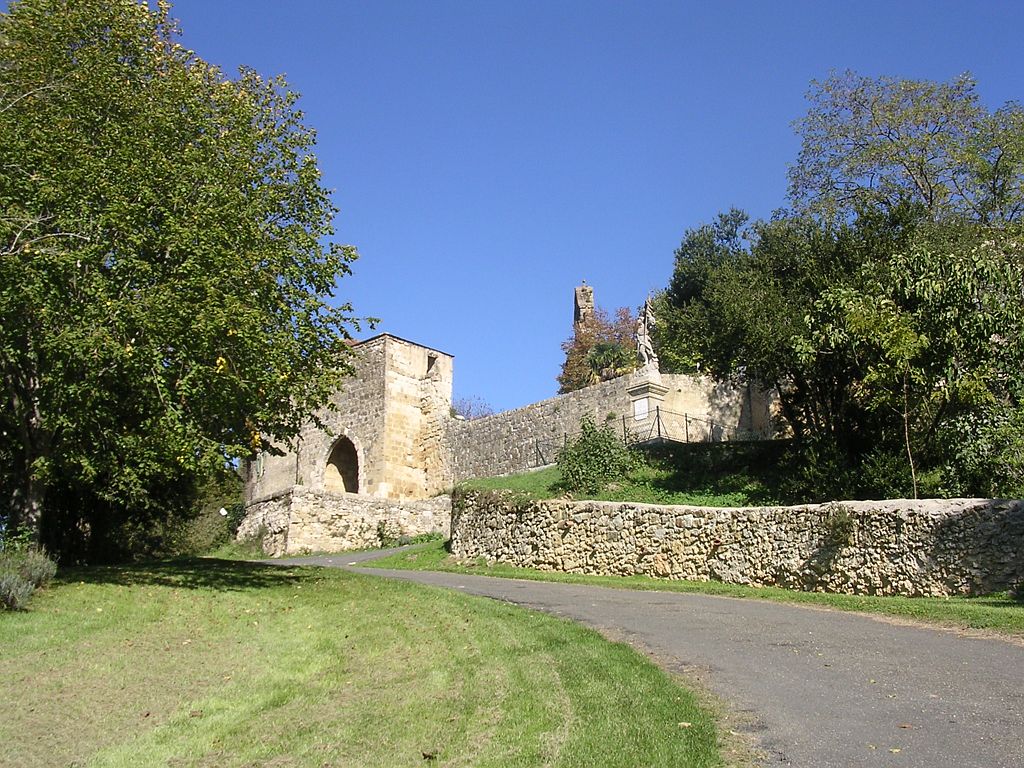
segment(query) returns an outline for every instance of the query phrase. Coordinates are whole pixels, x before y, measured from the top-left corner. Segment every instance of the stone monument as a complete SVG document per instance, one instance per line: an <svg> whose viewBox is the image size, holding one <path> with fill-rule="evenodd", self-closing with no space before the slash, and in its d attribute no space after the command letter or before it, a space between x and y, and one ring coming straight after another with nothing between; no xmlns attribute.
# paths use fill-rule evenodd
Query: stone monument
<svg viewBox="0 0 1024 768"><path fill-rule="evenodd" d="M649 297L645 302L638 318L636 330L639 373L659 373L659 362L652 343L651 330L656 323L652 305Z"/></svg>
<svg viewBox="0 0 1024 768"><path fill-rule="evenodd" d="M635 383L631 383L627 390L631 398L634 421L642 421L660 415L660 407L669 388L662 385L658 359L653 347L651 331L656 322L651 301L648 297L639 313L636 328L638 369L631 375Z"/></svg>

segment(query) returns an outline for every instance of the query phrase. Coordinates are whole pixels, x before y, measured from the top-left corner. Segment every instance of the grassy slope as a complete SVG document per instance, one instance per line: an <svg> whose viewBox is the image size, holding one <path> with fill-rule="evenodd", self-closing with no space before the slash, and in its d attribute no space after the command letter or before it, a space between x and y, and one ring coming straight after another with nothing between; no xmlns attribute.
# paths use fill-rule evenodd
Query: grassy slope
<svg viewBox="0 0 1024 768"><path fill-rule="evenodd" d="M1005 594L973 598L918 598L884 597L798 592L777 588L751 587L713 582L699 582L664 580L641 576L628 577L579 575L536 570L500 564L462 564L449 557L442 544L435 543L404 551L365 565L375 567L420 570L434 570L502 577L573 583L584 583L618 588L702 593L726 596L762 599L827 607L842 610L878 614L934 623L952 627L991 630L1024 638L1024 602L1017 601Z"/></svg>
<svg viewBox="0 0 1024 768"><path fill-rule="evenodd" d="M772 443L731 443L670 445L644 450L645 463L624 480L591 497L600 500L663 504L688 504L718 507L775 504L781 501L779 461L785 442ZM564 494L559 485L561 476L557 467L549 467L538 471L509 476L476 479L465 482L463 487L485 490L510 489L534 499L553 498Z"/></svg>
<svg viewBox="0 0 1024 768"><path fill-rule="evenodd" d="M0 614L0 765L159 766L508 766L719 765L714 723L690 695L637 653L569 622L462 595L326 569L273 567L250 563L209 560L116 569L89 569L63 574L63 582L37 595L30 612Z"/></svg>

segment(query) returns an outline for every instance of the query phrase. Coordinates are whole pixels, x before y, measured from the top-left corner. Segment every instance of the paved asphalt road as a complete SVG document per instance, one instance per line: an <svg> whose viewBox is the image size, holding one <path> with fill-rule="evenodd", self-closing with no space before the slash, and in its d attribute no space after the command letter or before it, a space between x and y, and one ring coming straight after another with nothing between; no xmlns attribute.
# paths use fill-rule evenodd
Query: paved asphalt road
<svg viewBox="0 0 1024 768"><path fill-rule="evenodd" d="M361 572L461 590L574 619L643 650L667 670L699 675L707 687L750 723L768 766L783 765L805 768L851 768L882 766L917 768L1024 768L1024 647L1004 640L970 638L950 631L894 624L859 615L751 600L664 592L633 591L454 574L371 569ZM348 567L381 553L375 552L273 561Z"/></svg>

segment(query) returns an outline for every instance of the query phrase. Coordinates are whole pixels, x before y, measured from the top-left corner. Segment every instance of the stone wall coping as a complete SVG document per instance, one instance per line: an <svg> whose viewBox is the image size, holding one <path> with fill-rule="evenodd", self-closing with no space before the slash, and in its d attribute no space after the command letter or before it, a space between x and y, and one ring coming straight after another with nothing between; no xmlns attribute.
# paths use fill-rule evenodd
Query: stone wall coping
<svg viewBox="0 0 1024 768"><path fill-rule="evenodd" d="M277 500L292 495L294 490L303 486L291 486L251 499L245 503L245 507L248 507Z"/></svg>
<svg viewBox="0 0 1024 768"><path fill-rule="evenodd" d="M773 505L726 507L691 505L672 505L644 503L640 502L556 498L530 501L536 506L559 505L583 509L608 510L636 509L641 511L652 510L677 510L681 512L717 513L786 510L813 510L834 511L842 507L854 512L916 512L940 516L964 509L983 506L1007 508L1024 503L1024 500L993 498L949 498L858 500L847 500L789 505ZM467 494L488 493L492 491L468 491Z"/></svg>
<svg viewBox="0 0 1024 768"><path fill-rule="evenodd" d="M370 345L381 340L392 339L419 348L425 349L432 352L436 352L450 358L454 359L453 355L436 348L424 345L387 332L382 332L364 340L358 341L353 345L354 349L364 345Z"/></svg>
<svg viewBox="0 0 1024 768"><path fill-rule="evenodd" d="M331 491L300 484L256 498L244 504L246 508L260 504L279 500L288 497L295 497L316 496L333 498L348 499L353 501L387 505L392 506L408 506L412 507L450 503L451 497L447 494L421 499L399 501L367 494Z"/></svg>

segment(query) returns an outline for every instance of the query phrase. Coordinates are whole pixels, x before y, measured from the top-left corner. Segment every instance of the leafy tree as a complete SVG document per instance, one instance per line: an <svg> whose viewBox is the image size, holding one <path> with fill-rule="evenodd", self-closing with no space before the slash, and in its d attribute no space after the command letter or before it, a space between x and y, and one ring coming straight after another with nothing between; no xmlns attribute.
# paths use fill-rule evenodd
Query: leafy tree
<svg viewBox="0 0 1024 768"><path fill-rule="evenodd" d="M853 394L869 410L894 416L899 420L903 445L917 495L916 452L929 464L945 464L948 484L958 492L1019 494L1024 491L1020 478L1019 432L1021 409L1019 373L1024 363L1024 322L1018 309L1024 298L1024 240L1018 231L975 226L920 229L905 248L888 254L882 261L866 266L860 285L835 287L824 292L807 319L816 355L847 348L860 361L863 373ZM988 476L983 479L966 464L977 464L979 458L961 450L965 439L986 446Z"/></svg>
<svg viewBox="0 0 1024 768"><path fill-rule="evenodd" d="M677 254L674 275L664 298L668 332L661 340L661 351L667 358L695 360L702 370L722 378L741 377L774 387L779 393L782 413L796 436L837 435L856 442L859 414L848 396L849 384L859 376L857 361L835 350L819 357L801 355L802 344L809 336L804 317L824 290L854 280L862 264L871 261L879 244L900 242L914 215L903 209L891 216L861 219L856 226L831 227L804 217L780 218L747 226L746 216L734 210L720 217L715 225L688 231Z"/></svg>
<svg viewBox="0 0 1024 768"><path fill-rule="evenodd" d="M920 493L922 472L942 469L941 483L947 492L1015 495L1024 492L1020 455L1022 415L1019 371L1024 365L1024 323L1017 309L1024 300L1024 243L1017 228L923 221L921 207L902 205L891 211L867 210L851 223L833 226L807 218L781 218L752 225L742 242L719 236L714 249L683 247L677 254L677 273L665 296L674 336L662 340L663 346L699 361L702 369L722 378L745 376L773 386L779 394L780 411L798 442L796 460L802 492L814 495ZM928 491L939 491L939 481L930 477Z"/></svg>
<svg viewBox="0 0 1024 768"><path fill-rule="evenodd" d="M701 300L711 288L711 283L722 264L738 259L749 250L749 216L741 210L733 209L719 215L715 221L686 231L680 246L675 252L674 270L668 288L655 298L655 313L659 321L655 327L653 335L661 370L672 373L695 373L702 368L708 348L695 330L713 323L715 317L704 310L710 309Z"/></svg>
<svg viewBox="0 0 1024 768"><path fill-rule="evenodd" d="M917 494L922 488L955 494L1024 494L1022 379L1024 333L1019 308L1024 300L1024 242L1019 221L1024 203L1024 113L1014 104L990 113L980 105L969 76L947 84L862 77L846 72L813 85L809 113L798 125L804 144L790 180L795 212L751 224L741 212L729 211L711 225L688 231L677 253L673 278L664 294L659 342L661 359L677 370L699 368L720 377L746 376L776 388L781 411L795 438L793 488L806 496Z"/></svg>
<svg viewBox="0 0 1024 768"><path fill-rule="evenodd" d="M795 494L865 493L865 477L855 476L868 459L879 468L867 481L873 485L880 477L887 488L898 484L888 457L892 444L899 448L899 434L888 428L889 416L869 407L861 396L866 362L848 339L826 346L815 343L810 319L822 296L833 289L857 290L887 253L900 249L918 228L920 210L905 205L889 212L867 212L853 223L832 225L808 217L790 216L748 225L745 217L732 210L713 226L689 231L677 253L675 274L663 297L666 315L663 324L672 332L661 339L661 354L695 361L701 370L723 379L751 380L778 391L780 415L798 443L795 464L805 470Z"/></svg>
<svg viewBox="0 0 1024 768"><path fill-rule="evenodd" d="M165 1L156 10L129 0L19 0L0 19L0 313L0 375L4 384L0 448L6 471L0 481L10 500L8 526L29 525L66 550L71 538L89 539L92 550L132 526L144 538L204 473L295 434L304 418L325 400L349 368L345 345L352 308L329 304L337 277L348 273L356 252L349 246L327 245L335 212L311 151L315 140L283 79L266 80L248 69L232 80L176 42L177 31Z"/></svg>
<svg viewBox="0 0 1024 768"><path fill-rule="evenodd" d="M830 218L848 218L856 209L874 206L893 207L904 201L919 204L933 220L952 217L987 223L1019 221L1024 213L1024 109L1012 102L991 113L980 103L973 79L966 73L946 83L880 77L872 78L847 71L811 83L808 114L795 124L803 144L790 174L790 195L797 207Z"/></svg>
<svg viewBox="0 0 1024 768"><path fill-rule="evenodd" d="M586 358L587 363L594 375L601 380L606 380L630 372L635 366L636 354L628 339L621 341L598 342L589 351Z"/></svg>
<svg viewBox="0 0 1024 768"><path fill-rule="evenodd" d="M571 392L624 374L634 369L636 364L635 341L635 319L629 309L624 307L617 310L614 321L610 319L606 311L599 307L575 326L573 336L561 344L566 356L558 379L561 393Z"/></svg>

